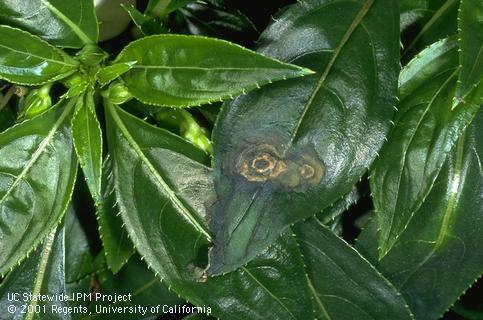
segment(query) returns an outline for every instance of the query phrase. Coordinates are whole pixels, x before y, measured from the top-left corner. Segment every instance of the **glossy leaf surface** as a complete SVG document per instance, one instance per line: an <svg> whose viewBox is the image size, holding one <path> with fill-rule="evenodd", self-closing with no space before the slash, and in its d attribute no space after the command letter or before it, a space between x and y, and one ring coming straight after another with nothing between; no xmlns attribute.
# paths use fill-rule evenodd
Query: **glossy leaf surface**
<svg viewBox="0 0 483 320"><path fill-rule="evenodd" d="M115 275L130 258L134 252L134 249L131 241L128 237L127 230L123 227L123 223L117 203L114 187L114 178L112 172L112 161L108 156L104 161L102 179L102 197L97 208L96 213L99 226L99 232L103 245L107 264L110 269Z"/></svg>
<svg viewBox="0 0 483 320"><path fill-rule="evenodd" d="M65 281L64 258L64 229L60 227L57 233L54 228L46 238L42 246L38 248L24 261L13 271L7 276L0 287L0 318L12 320L71 320L70 314L65 314L60 310L67 307L67 301L59 301L59 295L66 295ZM33 298L39 295L51 296L54 301L38 301ZM18 294L18 301L12 301L11 295ZM29 298L28 299L28 295L33 295ZM28 312L29 308L33 311ZM16 307L13 310L11 306Z"/></svg>
<svg viewBox="0 0 483 320"><path fill-rule="evenodd" d="M65 240L65 283L71 283L76 282L87 277L89 275L95 272L94 259L90 249L88 237L80 220L77 215L73 205L70 204L65 215L64 223L65 227L65 233L68 235ZM79 212L81 215L83 212Z"/></svg>
<svg viewBox="0 0 483 320"><path fill-rule="evenodd" d="M127 62L123 63L115 64L99 69L99 70L96 75L96 77L101 86L105 86L106 85L131 69L132 67L136 62Z"/></svg>
<svg viewBox="0 0 483 320"><path fill-rule="evenodd" d="M457 33L457 19L458 6L460 1L456 0L400 0L401 22L401 27L403 46L402 59L404 64L421 51L428 46L437 41Z"/></svg>
<svg viewBox="0 0 483 320"><path fill-rule="evenodd" d="M483 129L483 112L480 111L466 132L459 140L447 158L443 167L437 178L433 188L405 231L401 235L390 252L381 260L377 262L377 245L376 226L373 222L370 227L362 233L358 241L358 249L367 257L373 260L378 269L401 291L417 319L426 320L438 319L454 302L457 298L473 284L476 278L483 274L483 256L480 251L483 240L483 174L481 164L483 153L483 141L480 136Z"/></svg>
<svg viewBox="0 0 483 320"><path fill-rule="evenodd" d="M471 120L478 109L478 104L459 105L452 111L452 99L454 95L458 73L457 43L455 39L445 39L426 49L401 72L399 93L400 101L394 127L387 142L383 147L377 162L371 175L371 188L380 231L380 256L385 255L392 247L430 190L447 154L458 137Z"/></svg>
<svg viewBox="0 0 483 320"><path fill-rule="evenodd" d="M75 102L62 100L52 109L33 119L14 126L0 134L0 274L4 274L31 251L61 219L67 207L72 191L76 174L77 162L71 138L69 118Z"/></svg>
<svg viewBox="0 0 483 320"><path fill-rule="evenodd" d="M97 43L98 33L97 21L94 10L94 4L92 0L30 0L26 1L8 0L0 0L0 23L18 27L38 36L51 43L61 47L80 48L84 45L90 43Z"/></svg>
<svg viewBox="0 0 483 320"><path fill-rule="evenodd" d="M215 244L211 257L211 274L219 274L233 270L249 261L274 240L287 227L297 221L315 214L349 192L375 158L390 125L397 82L398 62L398 11L396 1L333 1L311 0L299 3L286 10L262 35L259 52L272 57L302 65L316 71L316 75L281 82L237 98L224 106L213 133L216 189L219 201L214 209L212 228L215 234Z"/></svg>
<svg viewBox="0 0 483 320"><path fill-rule="evenodd" d="M482 79L483 71L483 2L479 0L461 0L459 16L459 43L461 50L459 53L461 69L459 76L459 82L456 91L456 101L465 100L465 98ZM475 97L478 99L477 103L482 102L483 96Z"/></svg>
<svg viewBox="0 0 483 320"><path fill-rule="evenodd" d="M260 55L237 45L221 40L201 37L177 35L157 35L143 38L129 44L118 56L116 63L138 61L130 70L121 77L135 98L145 103L163 106L183 107L197 105L228 98L272 81L302 76L311 73L310 70L277 61Z"/></svg>
<svg viewBox="0 0 483 320"><path fill-rule="evenodd" d="M72 119L72 135L75 149L89 189L95 203L100 202L101 190L102 158L102 133L100 125L95 112L94 95L94 91L88 90L83 93L77 101L76 110Z"/></svg>
<svg viewBox="0 0 483 320"><path fill-rule="evenodd" d="M146 261L172 289L197 306L206 305L211 307L213 315L230 319L312 319L312 313L305 275L297 246L290 234L286 235L246 267L226 275L207 279L203 274L210 237L205 226L206 210L214 199L211 170L197 161L205 161L206 155L190 144L165 130L152 127L113 106L107 106L107 115L109 151L113 158L115 185L123 220L133 242Z"/></svg>
<svg viewBox="0 0 483 320"><path fill-rule="evenodd" d="M30 85L36 85L64 78L74 72L77 68L77 63L66 54L42 40L24 31L7 26L0 25L0 77L14 83Z"/></svg>
<svg viewBox="0 0 483 320"><path fill-rule="evenodd" d="M301 251L303 255L314 300L315 309L319 319L357 320L388 319L412 319L406 303L397 290L365 259L349 245L334 234L316 218L312 218L292 226L295 233Z"/></svg>

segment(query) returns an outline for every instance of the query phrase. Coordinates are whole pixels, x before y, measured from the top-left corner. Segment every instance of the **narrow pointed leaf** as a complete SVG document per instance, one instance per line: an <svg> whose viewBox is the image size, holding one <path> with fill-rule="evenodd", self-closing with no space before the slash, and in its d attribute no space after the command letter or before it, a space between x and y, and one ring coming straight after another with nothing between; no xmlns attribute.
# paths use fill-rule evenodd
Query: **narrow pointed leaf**
<svg viewBox="0 0 483 320"><path fill-rule="evenodd" d="M97 208L96 213L99 226L99 233L102 241L107 264L110 269L115 275L130 258L134 252L134 248L132 242L128 237L127 230L123 227L123 223L117 203L117 200L114 189L114 178L112 172L112 162L109 157L104 160L102 179L102 197Z"/></svg>
<svg viewBox="0 0 483 320"><path fill-rule="evenodd" d="M210 273L219 274L233 270L248 262L279 236L283 230L295 222L319 212L350 191L375 158L389 128L395 99L398 67L398 14L396 1L331 1L311 0L295 4L273 23L262 36L259 52L270 56L302 65L316 71L316 75L280 82L244 96L239 97L225 105L213 133L215 168L215 180L219 201L215 206L212 228L215 234L215 245L211 256Z"/></svg>
<svg viewBox="0 0 483 320"><path fill-rule="evenodd" d="M387 142L383 147L377 162L371 175L371 187L380 230L379 251L381 256L385 255L391 248L429 192L446 156L457 138L472 119L480 106L471 102L452 109L452 99L454 95L458 73L457 41L451 38L439 42L426 49L403 69L400 76L400 101L394 127Z"/></svg>
<svg viewBox="0 0 483 320"><path fill-rule="evenodd" d="M83 93L77 101L76 110L72 119L72 136L76 152L89 189L95 203L100 202L101 192L102 156L102 132L95 112L94 93L91 89Z"/></svg>
<svg viewBox="0 0 483 320"><path fill-rule="evenodd" d="M483 76L483 2L479 0L462 0L461 3L458 17L459 27L459 43L460 47L459 58L461 69L459 76L459 80L456 91L456 103L464 99L481 80ZM479 103L483 98L483 96L477 97Z"/></svg>
<svg viewBox="0 0 483 320"><path fill-rule="evenodd" d="M483 141L480 136L483 131L483 112L479 112L474 121L452 150L436 180L433 188L407 228L398 239L393 248L381 261L377 260L377 225L373 223L360 235L357 246L361 253L373 261L379 270L401 291L417 319L426 320L437 320L455 302L458 297L472 285L477 278L483 274L483 256L481 252L481 243L483 243L483 174L481 164L483 156Z"/></svg>
<svg viewBox="0 0 483 320"><path fill-rule="evenodd" d="M41 320L45 319L54 320L71 320L70 314L62 312L63 308L67 308L67 302L59 297L66 294L65 281L64 261L65 257L64 240L64 229L60 227L57 233L54 228L46 238L42 246L36 249L33 253L5 278L0 287L0 318L12 320ZM52 297L53 301L35 300L40 295ZM11 295L18 295L18 301L12 301ZM32 298L25 298L32 294ZM35 312L28 312L28 310L35 310ZM16 309L11 309L13 305Z"/></svg>
<svg viewBox="0 0 483 320"><path fill-rule="evenodd" d="M4 274L33 249L61 219L67 207L72 191L76 174L77 163L69 129L69 118L76 101L67 101L63 100L50 110L35 118L17 125L0 134L0 274Z"/></svg>
<svg viewBox="0 0 483 320"><path fill-rule="evenodd" d="M94 10L94 2L91 0L31 0L27 1L5 0L0 0L0 23L18 27L38 36L51 43L61 47L80 48L84 45L90 43L97 43L98 35L98 30L97 19Z"/></svg>
<svg viewBox="0 0 483 320"><path fill-rule="evenodd" d="M105 86L106 85L131 69L136 63L135 61L131 62L127 62L115 64L102 68L97 72L96 77L101 86Z"/></svg>
<svg viewBox="0 0 483 320"><path fill-rule="evenodd" d="M112 157L116 191L123 220L136 248L148 264L170 288L197 306L208 305L216 317L231 319L312 319L312 313L303 265L296 244L290 235L286 235L246 267L224 276L209 278L203 277L203 269L206 264L210 236L205 226L206 212L214 199L214 191L210 169L199 163L206 160L206 155L191 144L165 130L152 127L129 115L116 107L107 105L107 116L109 151Z"/></svg>
<svg viewBox="0 0 483 320"><path fill-rule="evenodd" d="M196 0L149 0L146 11L146 14L155 17L162 17L182 7L191 2L193 2Z"/></svg>
<svg viewBox="0 0 483 320"><path fill-rule="evenodd" d="M36 85L64 78L73 73L77 68L77 63L66 54L60 50L50 45L46 42L24 31L7 26L0 25L0 78L6 79L7 81L19 84Z"/></svg>
<svg viewBox="0 0 483 320"><path fill-rule="evenodd" d="M147 104L163 106L184 107L203 104L228 98L267 83L288 78L298 77L312 73L310 70L271 59L229 42L212 38L178 35L154 35L130 43L119 55L115 63L137 62L132 68L121 77L135 98Z"/></svg>
<svg viewBox="0 0 483 320"><path fill-rule="evenodd" d="M294 225L293 229L303 255L314 300L315 309L319 319L357 320L388 319L404 319L408 320L412 318L406 303L399 292L365 259L355 250L325 227L317 218L312 218Z"/></svg>

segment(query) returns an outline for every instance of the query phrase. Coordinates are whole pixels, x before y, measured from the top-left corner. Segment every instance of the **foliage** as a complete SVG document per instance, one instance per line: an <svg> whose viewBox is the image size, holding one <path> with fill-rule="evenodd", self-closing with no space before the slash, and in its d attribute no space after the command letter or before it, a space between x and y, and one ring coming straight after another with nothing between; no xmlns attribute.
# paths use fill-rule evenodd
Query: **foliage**
<svg viewBox="0 0 483 320"><path fill-rule="evenodd" d="M91 0L43 0L21 1L0 0L0 319L159 319L176 314L179 319L372 319L437 319L459 314L475 320L482 317L477 282L483 273L482 236L483 223L482 114L479 109L483 101L483 5L480 0L415 1L411 0L327 0L275 1L268 14L255 14L237 1L150 0L121 6L132 22L128 29L112 40L98 42L110 33L98 28L112 27ZM107 298L130 296L113 302Z"/></svg>

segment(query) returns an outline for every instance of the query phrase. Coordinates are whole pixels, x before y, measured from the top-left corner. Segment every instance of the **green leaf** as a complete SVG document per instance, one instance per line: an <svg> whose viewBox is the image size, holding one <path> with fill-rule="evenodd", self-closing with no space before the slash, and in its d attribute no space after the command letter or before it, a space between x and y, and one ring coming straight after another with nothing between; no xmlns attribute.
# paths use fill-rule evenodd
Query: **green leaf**
<svg viewBox="0 0 483 320"><path fill-rule="evenodd" d="M201 35L219 38L240 43L245 43L249 44L258 37L258 33L254 25L245 15L238 11L220 8L201 3L191 3L179 11L184 19L184 24L179 23L172 28L180 29L186 33L197 35Z"/></svg>
<svg viewBox="0 0 483 320"><path fill-rule="evenodd" d="M76 175L77 163L69 128L71 113L76 100L62 100L50 110L37 117L17 125L0 134L0 240L0 274L3 274L34 249L53 227L59 223L66 209L71 196Z"/></svg>
<svg viewBox="0 0 483 320"><path fill-rule="evenodd" d="M183 318L183 320L211 320L216 319L205 314L198 313L194 313L194 314L189 315Z"/></svg>
<svg viewBox="0 0 483 320"><path fill-rule="evenodd" d="M480 136L483 131L483 113L481 110L448 156L430 193L392 249L382 260L377 261L377 226L374 222L362 233L358 241L358 247L364 255L374 261L377 267L403 294L417 319L425 320L438 319L454 302L483 272L483 256L481 252L483 221L483 204L481 195L483 194L483 173L481 165L483 154L483 141Z"/></svg>
<svg viewBox="0 0 483 320"><path fill-rule="evenodd" d="M101 192L102 158L102 132L95 113L94 94L93 90L87 90L77 101L76 110L72 119L72 136L76 152L87 183L90 192L95 203L100 202Z"/></svg>
<svg viewBox="0 0 483 320"><path fill-rule="evenodd" d="M171 12L176 10L182 7L191 2L193 2L196 0L149 0L146 11L146 14L155 17L163 17Z"/></svg>
<svg viewBox="0 0 483 320"><path fill-rule="evenodd" d="M84 44L97 43L98 35L98 30L97 19L94 10L94 4L92 0L34 0L24 1L0 0L0 23L10 25L21 28L31 33L39 36L45 40L58 46L72 48L81 48ZM27 41L19 41L23 45ZM5 38L2 34L1 38Z"/></svg>
<svg viewBox="0 0 483 320"><path fill-rule="evenodd" d="M175 305L180 306L184 302L168 290L154 274L138 256L135 256L115 275L107 271L99 274L97 278L101 279L100 289L103 294L118 295L131 295L129 301L115 303L107 301L97 301L90 305L89 310L93 313L88 316L81 317L82 320L92 320L96 319L109 320L128 320L157 319L163 312L163 306L170 307ZM131 307L132 312L110 314L107 312L96 312L96 310L103 311L100 306L118 308ZM145 314L140 310L138 306L145 308ZM156 317L152 318L153 314Z"/></svg>
<svg viewBox="0 0 483 320"><path fill-rule="evenodd" d="M321 319L351 320L356 319L360 320L367 319L412 319L411 315L404 300L399 292L365 259L359 253L329 230L317 218L312 218L306 221L296 224L293 228L303 256L313 296L316 313Z"/></svg>
<svg viewBox="0 0 483 320"><path fill-rule="evenodd" d="M92 255L87 234L86 233L77 216L72 203L68 208L65 217L65 231L68 236L65 240L65 245L66 249L65 256L65 279L66 283L73 283L81 280L85 278L89 275L95 272L94 258Z"/></svg>
<svg viewBox="0 0 483 320"><path fill-rule="evenodd" d="M145 103L162 106L183 107L198 105L232 97L270 82L283 79L303 76L312 73L310 70L271 59L234 44L221 40L201 37L178 35L156 35L143 38L129 44L118 56L116 63L123 63L133 61L138 61L136 65L122 76L127 86L135 98Z"/></svg>
<svg viewBox="0 0 483 320"><path fill-rule="evenodd" d="M170 288L196 306L209 306L214 316L229 319L313 319L303 265L296 243L290 234L285 234L280 240L260 254L251 264L232 273L220 277L206 278L203 273L207 258L207 249L210 237L205 225L206 211L211 205L215 197L211 170L200 163L206 160L206 155L192 145L165 130L150 126L111 105L106 105L109 151L113 159L115 186L123 220L136 248L148 264Z"/></svg>
<svg viewBox="0 0 483 320"><path fill-rule="evenodd" d="M112 174L112 162L108 156L104 161L102 179L102 197L96 211L99 228L100 237L101 237L108 267L115 275L130 258L134 252L132 243L128 237L127 231L123 226L123 222L120 214L114 189L114 178Z"/></svg>
<svg viewBox="0 0 483 320"><path fill-rule="evenodd" d="M7 26L0 25L0 77L14 83L29 85L37 85L52 81L55 81L66 77L73 73L77 68L78 63L72 59L66 54L60 50L50 45L46 42L24 31Z"/></svg>
<svg viewBox="0 0 483 320"><path fill-rule="evenodd" d="M58 233L54 228L45 239L44 243L14 270L8 274L0 287L0 311L4 319L21 320L39 320L43 319L60 320L67 320L71 319L70 315L62 312L67 306L67 301L57 298L66 294L65 283L64 260L64 229L60 227ZM28 294L34 296L43 295L54 298L53 301L40 301L33 298L28 298ZM17 295L18 301L13 301L10 295ZM28 310L35 310L36 312L28 312Z"/></svg>
<svg viewBox="0 0 483 320"><path fill-rule="evenodd" d="M456 90L455 104L463 100L464 101L466 96L471 92L476 85L482 81L483 75L483 2L480 0L462 0L461 3L458 17L459 25L459 42L460 46L459 59L461 70L459 76L459 81ZM477 103L481 103L483 96L476 97Z"/></svg>
<svg viewBox="0 0 483 320"><path fill-rule="evenodd" d="M399 27L397 1L331 1L311 0L299 3L286 10L262 35L259 51L263 54L302 65L317 71L317 75L277 83L229 102L224 107L213 132L215 169L215 183L219 200L215 206L212 229L215 234L215 244L211 257L209 273L218 274L233 270L248 262L276 238L287 227L297 221L315 214L348 193L371 165L389 129L396 92L399 50L398 37Z"/></svg>
<svg viewBox="0 0 483 320"><path fill-rule="evenodd" d="M130 70L137 62L135 61L130 61L132 62L128 62L115 64L99 69L96 75L96 78L101 86L104 86L108 84L119 77L123 74Z"/></svg>
<svg viewBox="0 0 483 320"><path fill-rule="evenodd" d="M430 190L447 154L460 134L473 118L480 105L475 104L459 105L456 109L452 109L452 99L454 95L458 73L457 41L452 38L443 40L426 49L403 69L400 76L399 103L395 124L388 141L383 147L378 160L371 174L371 189L380 230L379 251L381 258L388 252L406 227L414 213L419 207Z"/></svg>
<svg viewBox="0 0 483 320"><path fill-rule="evenodd" d="M443 38L456 34L457 30L457 24L458 0L401 0L400 6L401 16L401 26L403 45L402 60L406 62L423 49L433 43Z"/></svg>

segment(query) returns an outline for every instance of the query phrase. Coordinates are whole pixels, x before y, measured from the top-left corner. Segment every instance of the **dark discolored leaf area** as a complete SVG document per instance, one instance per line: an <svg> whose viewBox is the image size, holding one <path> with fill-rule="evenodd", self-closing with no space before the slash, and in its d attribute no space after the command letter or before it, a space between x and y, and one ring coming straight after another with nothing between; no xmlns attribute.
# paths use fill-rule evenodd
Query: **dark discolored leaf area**
<svg viewBox="0 0 483 320"><path fill-rule="evenodd" d="M94 10L94 2L91 0L30 0L26 1L8 0L0 0L0 23L18 27L38 36L51 43L61 47L76 48L80 48L84 45L90 43L97 43L98 35L98 30L97 19Z"/></svg>
<svg viewBox="0 0 483 320"><path fill-rule="evenodd" d="M67 300L58 297L66 294L65 281L65 265L64 228L60 227L58 231L54 229L46 238L43 244L37 248L34 252L13 271L7 276L0 287L0 319L19 320L70 320L71 316L67 313L62 312L67 306ZM38 301L34 297L41 295L52 297L53 301ZM10 295L14 295L18 294L18 301L14 301ZM13 310L11 306L16 307ZM28 295L32 295L30 299Z"/></svg>
<svg viewBox="0 0 483 320"><path fill-rule="evenodd" d="M379 250L381 258L389 251L429 192L448 152L460 134L473 118L479 107L479 103L461 104L452 109L452 102L458 76L458 49L456 39L450 38L438 42L425 50L402 70L400 80L398 112L395 121L395 126L390 134L388 142L384 145L371 175L371 189L380 230ZM478 95L478 89L471 94ZM468 101L474 100L468 96Z"/></svg>
<svg viewBox="0 0 483 320"><path fill-rule="evenodd" d="M216 238L211 256L209 274L220 274L231 271L247 263L274 241L285 228L297 221L317 213L350 191L373 161L389 129L396 92L398 65L398 9L396 1L331 1L311 0L298 3L286 10L261 36L259 53L304 66L316 71L316 75L281 82L237 98L225 105L213 134L216 190L219 201L215 207L211 226Z"/></svg>
<svg viewBox="0 0 483 320"><path fill-rule="evenodd" d="M302 263L297 246L291 235L287 234L269 248L265 250L247 266L227 275L207 279L202 273L207 261L207 249L210 237L206 227L207 209L215 198L211 170L202 164L206 159L206 154L187 142L165 130L153 127L111 105L106 105L109 151L112 157L115 186L123 221L137 250L149 265L170 288L195 305L199 306L206 305L211 307L213 315L232 319L313 319L311 304Z"/></svg>
<svg viewBox="0 0 483 320"><path fill-rule="evenodd" d="M380 271L401 291L417 319L426 320L438 319L454 302L457 298L473 284L476 278L483 274L483 256L480 251L483 241L483 173L481 163L483 156L483 141L480 136L483 131L483 112L480 111L464 135L459 140L447 158L430 193L405 230L394 245L392 250L381 260L377 260L377 243L376 224L372 223L359 237L357 247L363 255L372 260Z"/></svg>
<svg viewBox="0 0 483 320"><path fill-rule="evenodd" d="M304 258L311 290L314 298L314 307L319 319L357 320L390 319L412 319L410 312L400 293L365 259L359 253L333 233L316 218L311 218L306 221L297 224L292 227Z"/></svg>
<svg viewBox="0 0 483 320"><path fill-rule="evenodd" d="M129 44L117 57L116 63L138 62L121 77L135 98L147 104L162 106L183 107L198 105L229 98L273 81L302 76L314 73L310 70L271 59L229 42L212 38L180 35L156 35L143 38Z"/></svg>
<svg viewBox="0 0 483 320"><path fill-rule="evenodd" d="M0 25L0 78L19 84L36 85L64 78L73 73L78 67L78 63L60 50L50 45L46 42L22 30L6 26Z"/></svg>
<svg viewBox="0 0 483 320"><path fill-rule="evenodd" d="M77 163L70 132L70 119L75 100L61 100L58 104L48 111L37 117L17 125L0 134L0 274L4 274L38 245L51 229L61 220L71 196L76 175Z"/></svg>

